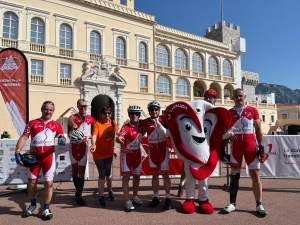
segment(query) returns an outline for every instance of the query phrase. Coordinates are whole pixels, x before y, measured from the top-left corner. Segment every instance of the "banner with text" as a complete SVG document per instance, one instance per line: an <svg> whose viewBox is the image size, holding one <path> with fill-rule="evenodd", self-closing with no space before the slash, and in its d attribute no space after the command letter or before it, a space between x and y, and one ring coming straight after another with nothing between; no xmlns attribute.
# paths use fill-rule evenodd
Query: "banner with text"
<svg viewBox="0 0 300 225"><path fill-rule="evenodd" d="M28 121L28 65L27 60L25 56L22 52L17 49L13 48L7 48L0 51L0 93L1 93L10 116L16 130L19 136L21 136L25 128L25 126Z"/></svg>
<svg viewBox="0 0 300 225"><path fill-rule="evenodd" d="M291 136L293 135L273 135L271 136L264 136L265 151L268 155L267 161L261 165L260 174L263 178L264 176L271 177L300 177L300 149L299 145L300 141L300 135Z"/></svg>

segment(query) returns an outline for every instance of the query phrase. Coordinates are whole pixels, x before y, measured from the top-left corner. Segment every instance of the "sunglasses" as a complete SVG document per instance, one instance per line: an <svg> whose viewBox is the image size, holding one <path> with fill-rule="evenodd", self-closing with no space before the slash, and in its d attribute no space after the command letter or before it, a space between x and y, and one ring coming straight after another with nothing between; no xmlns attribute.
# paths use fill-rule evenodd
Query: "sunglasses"
<svg viewBox="0 0 300 225"><path fill-rule="evenodd" d="M132 116L133 115L140 116L140 113L131 112L128 114Z"/></svg>
<svg viewBox="0 0 300 225"><path fill-rule="evenodd" d="M104 112L101 114L106 115L111 115L111 112Z"/></svg>
<svg viewBox="0 0 300 225"><path fill-rule="evenodd" d="M78 107L83 108L87 108L89 106L85 105L81 105Z"/></svg>
<svg viewBox="0 0 300 225"><path fill-rule="evenodd" d="M51 101L45 101L42 105L50 104L54 106L54 103Z"/></svg>
<svg viewBox="0 0 300 225"><path fill-rule="evenodd" d="M209 99L215 99L215 97L211 95L205 95L204 98Z"/></svg>
<svg viewBox="0 0 300 225"><path fill-rule="evenodd" d="M159 109L157 108L150 108L150 111L159 111Z"/></svg>

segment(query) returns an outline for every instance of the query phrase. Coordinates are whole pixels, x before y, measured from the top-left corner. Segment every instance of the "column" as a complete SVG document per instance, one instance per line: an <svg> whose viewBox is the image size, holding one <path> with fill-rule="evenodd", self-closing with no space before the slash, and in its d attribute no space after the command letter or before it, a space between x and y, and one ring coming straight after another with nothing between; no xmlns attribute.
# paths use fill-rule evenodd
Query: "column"
<svg viewBox="0 0 300 225"><path fill-rule="evenodd" d="M222 91L221 92L221 103L223 106L224 102L224 88L222 88L218 90Z"/></svg>
<svg viewBox="0 0 300 225"><path fill-rule="evenodd" d="M176 81L175 83L171 83L171 98L174 102L176 99Z"/></svg>
<svg viewBox="0 0 300 225"><path fill-rule="evenodd" d="M190 91L189 89L190 95L190 101L194 100L194 86L195 85L191 84L189 86Z"/></svg>

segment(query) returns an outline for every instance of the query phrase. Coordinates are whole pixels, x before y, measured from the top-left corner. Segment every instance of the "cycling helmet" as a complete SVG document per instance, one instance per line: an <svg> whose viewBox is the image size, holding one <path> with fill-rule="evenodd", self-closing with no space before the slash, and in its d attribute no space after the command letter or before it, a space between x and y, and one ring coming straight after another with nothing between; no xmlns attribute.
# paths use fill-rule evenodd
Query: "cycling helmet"
<svg viewBox="0 0 300 225"><path fill-rule="evenodd" d="M74 130L70 132L69 137L71 143L78 144L82 143L84 139L84 133L82 131L78 130Z"/></svg>
<svg viewBox="0 0 300 225"><path fill-rule="evenodd" d="M135 105L130 105L127 110L129 114L129 112L134 112L141 113L141 108L139 106Z"/></svg>
<svg viewBox="0 0 300 225"><path fill-rule="evenodd" d="M148 109L151 107L156 107L160 109L161 108L160 103L157 102L157 101L153 101L148 104Z"/></svg>
<svg viewBox="0 0 300 225"><path fill-rule="evenodd" d="M215 97L216 99L217 97L218 96L216 91L215 90L210 88L211 89L206 90L204 94L204 96L207 95L211 95Z"/></svg>
<svg viewBox="0 0 300 225"><path fill-rule="evenodd" d="M27 153L26 153L22 155L21 156L21 162L23 163L24 167L30 167L37 164L39 161L38 157Z"/></svg>

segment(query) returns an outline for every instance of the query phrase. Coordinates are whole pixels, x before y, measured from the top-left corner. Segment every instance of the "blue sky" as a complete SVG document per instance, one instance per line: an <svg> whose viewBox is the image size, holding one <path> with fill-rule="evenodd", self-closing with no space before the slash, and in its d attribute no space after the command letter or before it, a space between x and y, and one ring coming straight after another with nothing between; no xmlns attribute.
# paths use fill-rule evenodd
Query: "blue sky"
<svg viewBox="0 0 300 225"><path fill-rule="evenodd" d="M245 70L259 73L261 83L277 84L284 85L292 89L300 89L300 0L223 0L223 18L227 23L230 22L241 27L241 37L246 38L246 52L242 57L242 69ZM143 0L135 0L135 10L149 14L154 15L156 20L159 24L177 29L201 36L205 35L205 29L215 23L219 22L221 18L220 0L153 0L149 1Z"/></svg>

